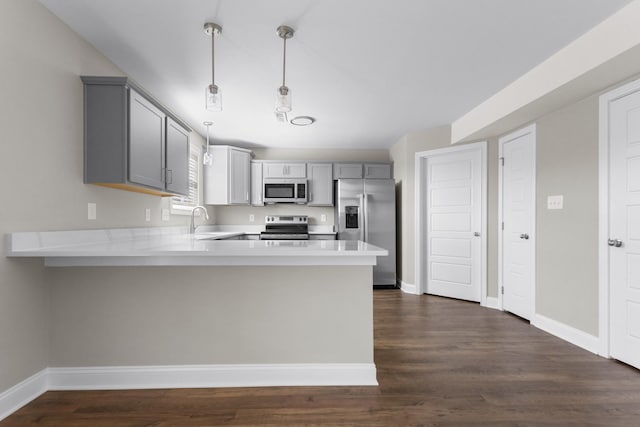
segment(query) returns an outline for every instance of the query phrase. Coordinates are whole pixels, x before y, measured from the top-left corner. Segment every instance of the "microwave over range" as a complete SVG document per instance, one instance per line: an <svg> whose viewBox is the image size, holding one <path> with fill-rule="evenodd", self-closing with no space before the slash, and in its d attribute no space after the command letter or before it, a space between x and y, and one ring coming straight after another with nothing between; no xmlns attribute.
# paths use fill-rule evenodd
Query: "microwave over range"
<svg viewBox="0 0 640 427"><path fill-rule="evenodd" d="M289 203L306 204L308 200L307 195L307 180L301 179L265 178L263 182L263 193L264 203L268 204L277 203Z"/></svg>

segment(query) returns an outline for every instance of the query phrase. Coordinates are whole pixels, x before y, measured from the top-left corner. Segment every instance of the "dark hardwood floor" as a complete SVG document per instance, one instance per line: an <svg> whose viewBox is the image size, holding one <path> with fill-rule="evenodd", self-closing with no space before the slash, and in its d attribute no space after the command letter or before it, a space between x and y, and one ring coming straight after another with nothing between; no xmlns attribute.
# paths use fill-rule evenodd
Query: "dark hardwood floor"
<svg viewBox="0 0 640 427"><path fill-rule="evenodd" d="M211 426L220 425L265 426L302 425L365 426L508 426L519 425L596 426L640 426L640 371L612 360L606 360L540 331L517 317L470 303L429 296L403 295L399 290L379 290L374 292L375 328L375 359L378 370L379 387L303 387L105 391L48 392L0 423L1 427L10 426Z"/></svg>

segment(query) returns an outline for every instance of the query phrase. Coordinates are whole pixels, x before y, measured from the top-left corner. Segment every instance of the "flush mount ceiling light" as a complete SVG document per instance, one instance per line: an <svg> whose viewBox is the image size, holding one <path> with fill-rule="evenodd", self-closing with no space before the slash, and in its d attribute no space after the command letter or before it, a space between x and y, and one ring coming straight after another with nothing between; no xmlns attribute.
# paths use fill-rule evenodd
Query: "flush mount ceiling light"
<svg viewBox="0 0 640 427"><path fill-rule="evenodd" d="M210 140L209 132L210 126L214 123L210 121L205 121L204 120L203 125L205 125L207 129L206 150L203 157L203 164L208 166L212 166L213 159L211 155L209 153L209 138Z"/></svg>
<svg viewBox="0 0 640 427"><path fill-rule="evenodd" d="M290 89L286 86L285 81L286 59L286 41L294 36L294 31L291 27L285 26L279 26L277 29L278 36L283 39L283 61L282 84L277 90L276 107L276 113L285 113L291 111L292 107Z"/></svg>
<svg viewBox="0 0 640 427"><path fill-rule="evenodd" d="M308 116L298 116L291 119L290 122L292 125L301 126L307 126L313 124L316 120L315 118Z"/></svg>
<svg viewBox="0 0 640 427"><path fill-rule="evenodd" d="M221 25L209 22L204 24L204 30L207 35L211 36L211 45L212 49L211 54L212 68L211 66L212 75L211 84L205 88L205 106L207 110L214 111L222 111L222 105L221 92L217 85L215 85L215 42L214 44L215 36L221 34L222 30Z"/></svg>

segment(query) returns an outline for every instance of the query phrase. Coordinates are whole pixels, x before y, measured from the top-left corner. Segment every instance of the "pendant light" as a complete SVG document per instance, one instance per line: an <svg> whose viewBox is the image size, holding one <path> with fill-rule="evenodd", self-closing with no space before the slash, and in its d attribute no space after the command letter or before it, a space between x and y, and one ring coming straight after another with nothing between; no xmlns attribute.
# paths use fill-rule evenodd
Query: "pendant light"
<svg viewBox="0 0 640 427"><path fill-rule="evenodd" d="M212 49L211 54L212 68L211 66L212 75L211 84L205 88L205 106L207 110L214 111L222 111L222 106L221 91L215 83L215 36L221 34L222 30L221 25L209 22L204 24L204 30L206 34L211 36L211 45Z"/></svg>
<svg viewBox="0 0 640 427"><path fill-rule="evenodd" d="M285 26L279 26L277 29L277 33L283 40L284 45L283 56L282 85L277 90L276 106L275 110L279 113L285 113L291 111L292 108L291 95L290 89L286 86L285 82L286 60L286 41L294 36L294 31L291 27Z"/></svg>
<svg viewBox="0 0 640 427"><path fill-rule="evenodd" d="M209 143L210 137L209 132L210 126L214 123L210 121L204 121L203 124L205 125L207 129L206 150L203 156L203 164L207 166L211 166L213 162L213 157L209 152Z"/></svg>

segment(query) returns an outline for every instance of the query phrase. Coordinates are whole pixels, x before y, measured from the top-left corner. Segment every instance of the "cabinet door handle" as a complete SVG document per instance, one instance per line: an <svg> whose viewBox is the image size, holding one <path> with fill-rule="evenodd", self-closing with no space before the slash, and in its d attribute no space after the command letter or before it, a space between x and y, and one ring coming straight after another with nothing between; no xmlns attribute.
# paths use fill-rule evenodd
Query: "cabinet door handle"
<svg viewBox="0 0 640 427"><path fill-rule="evenodd" d="M166 172L168 176L167 180L166 178L167 184L172 184L172 171L171 169L167 169Z"/></svg>
<svg viewBox="0 0 640 427"><path fill-rule="evenodd" d="M245 200L248 201L249 201L249 193L247 190L246 195L246 196Z"/></svg>

